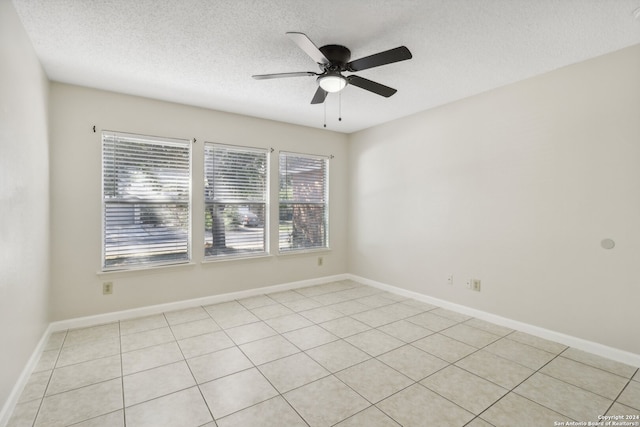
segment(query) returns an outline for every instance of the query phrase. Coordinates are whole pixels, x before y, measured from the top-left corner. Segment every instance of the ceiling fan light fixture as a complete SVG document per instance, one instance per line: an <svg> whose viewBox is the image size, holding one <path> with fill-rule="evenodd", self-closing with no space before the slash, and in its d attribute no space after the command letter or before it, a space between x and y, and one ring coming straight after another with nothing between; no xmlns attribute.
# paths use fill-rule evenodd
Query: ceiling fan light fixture
<svg viewBox="0 0 640 427"><path fill-rule="evenodd" d="M346 87L347 81L345 77L338 73L328 74L320 76L317 80L320 87L325 91L331 93L339 92Z"/></svg>

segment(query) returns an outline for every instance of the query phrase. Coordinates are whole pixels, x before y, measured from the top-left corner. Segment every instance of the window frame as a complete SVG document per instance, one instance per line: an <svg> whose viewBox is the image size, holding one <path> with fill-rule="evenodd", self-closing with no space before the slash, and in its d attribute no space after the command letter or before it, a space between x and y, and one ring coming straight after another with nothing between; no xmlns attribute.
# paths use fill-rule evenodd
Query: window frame
<svg viewBox="0 0 640 427"><path fill-rule="evenodd" d="M270 219L271 157L270 155L273 150L269 148L255 147L243 145L238 145L219 143L205 140L203 152L203 190L204 224L203 233L204 239L204 252L203 263L264 257L270 255ZM207 153L208 149L213 150L212 159L212 168L215 164L215 148L233 151L240 153L257 153L264 156L264 180L262 200L256 199L237 200L227 199L221 199L217 201L214 193L211 197L207 195L207 181L209 177ZM207 231L206 224L208 207L215 204L227 206L231 206L235 205L239 207L255 205L262 205L263 218L261 222L263 230L262 235L262 250L256 251L245 251L215 254L207 254ZM225 223L225 240L227 231ZM246 212L251 213L248 207Z"/></svg>
<svg viewBox="0 0 640 427"><path fill-rule="evenodd" d="M193 203L193 140L188 139L149 135L107 130L102 130L101 135L101 230L101 272L105 273L123 271L131 271L191 264L193 259L192 241ZM186 225L179 227L184 232L185 257L181 259L174 259L155 261L146 261L113 265L108 265L107 260L108 253L107 248L107 205L110 204L105 193L107 171L106 166L106 141L107 137L138 140L142 143L187 148L187 173L186 186L187 196L182 198L147 201L142 201L140 205L146 204L151 205L174 205L186 204ZM127 200L123 205L132 204L135 212L135 204ZM118 203L118 200L113 200L112 203Z"/></svg>
<svg viewBox="0 0 640 427"><path fill-rule="evenodd" d="M290 255L314 252L326 251L331 249L330 242L330 162L333 156L304 153L288 151L279 151L278 178L278 255ZM324 203L304 202L292 200L285 200L281 198L282 184L282 166L283 156L288 157L296 157L317 160L324 161L323 192ZM324 244L321 246L308 246L297 248L293 247L287 248L283 248L281 244L282 243L280 226L281 228L282 208L283 204L296 205L323 206L324 210L323 215L323 226L324 230L323 237Z"/></svg>

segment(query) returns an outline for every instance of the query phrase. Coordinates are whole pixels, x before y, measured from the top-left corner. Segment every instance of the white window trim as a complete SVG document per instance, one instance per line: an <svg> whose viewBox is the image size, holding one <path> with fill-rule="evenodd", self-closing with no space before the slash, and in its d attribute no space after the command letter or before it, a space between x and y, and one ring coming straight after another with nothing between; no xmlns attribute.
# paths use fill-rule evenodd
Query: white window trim
<svg viewBox="0 0 640 427"><path fill-rule="evenodd" d="M204 145L203 160L203 181L207 180L206 149L207 146L227 148L233 150L238 150L266 154L265 194L263 202L232 202L240 204L264 204L264 211L265 217L263 231L263 241L264 247L263 251L257 252L250 252L234 254L207 255L205 250L201 264L212 264L229 261L239 261L243 260L267 258L272 257L270 246L270 239L271 229L270 224L271 196L271 154L274 150L269 148L220 143L211 141L205 141ZM206 196L203 191L203 206L205 210L208 203Z"/></svg>
<svg viewBox="0 0 640 427"><path fill-rule="evenodd" d="M101 258L100 262L101 268L97 275L123 273L137 271L154 270L160 268L169 268L193 265L193 240L192 236L193 222L193 143L196 140L189 139L140 134L106 130L102 130L100 138L101 154L101 187L100 191L101 197ZM104 141L105 135L120 136L125 138L138 139L158 140L169 145L184 146L188 146L189 158L188 196L187 231L187 259L183 260L174 260L163 262L154 262L139 264L124 265L109 267L105 266L106 256L106 244L105 239L106 233L105 222L106 204L104 191L105 185L104 162Z"/></svg>
<svg viewBox="0 0 640 427"><path fill-rule="evenodd" d="M280 248L280 239L278 238L278 256L285 256L311 254L322 252L331 251L331 246L330 231L331 227L330 214L330 176L331 160L335 157L332 155L321 155L289 151L279 151L278 160L282 154L287 155L304 157L326 161L325 174L325 186L324 191L325 205L325 246L312 248L288 249L284 250ZM280 164L278 164L278 201L277 205L278 215L278 236L279 238L279 227L280 209L281 201L279 196L280 182Z"/></svg>

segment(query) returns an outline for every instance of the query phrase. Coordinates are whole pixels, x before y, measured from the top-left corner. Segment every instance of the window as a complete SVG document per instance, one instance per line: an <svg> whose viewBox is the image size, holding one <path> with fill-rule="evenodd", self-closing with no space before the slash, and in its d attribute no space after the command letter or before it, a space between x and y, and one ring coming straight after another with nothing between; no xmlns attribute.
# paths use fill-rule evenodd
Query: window
<svg viewBox="0 0 640 427"><path fill-rule="evenodd" d="M279 248L281 252L324 248L328 248L328 158L308 155L281 152L279 168L280 182L279 201Z"/></svg>
<svg viewBox="0 0 640 427"><path fill-rule="evenodd" d="M103 270L185 262L190 261L190 236L191 146L190 141L119 133L106 131L102 133L103 223Z"/></svg>
<svg viewBox="0 0 640 427"><path fill-rule="evenodd" d="M268 219L267 215L268 161L268 150L208 143L205 144L205 258L211 259L232 256L258 255L268 253L266 242Z"/></svg>

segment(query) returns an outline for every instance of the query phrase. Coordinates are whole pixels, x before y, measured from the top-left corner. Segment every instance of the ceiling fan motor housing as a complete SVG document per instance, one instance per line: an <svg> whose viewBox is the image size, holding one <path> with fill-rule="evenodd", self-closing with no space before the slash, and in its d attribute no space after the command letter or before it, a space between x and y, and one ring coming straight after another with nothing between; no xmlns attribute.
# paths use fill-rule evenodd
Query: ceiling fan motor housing
<svg viewBox="0 0 640 427"><path fill-rule="evenodd" d="M320 47L319 49L330 62L325 68L330 71L347 71L347 64L350 60L351 54L350 50L344 46L331 44Z"/></svg>

